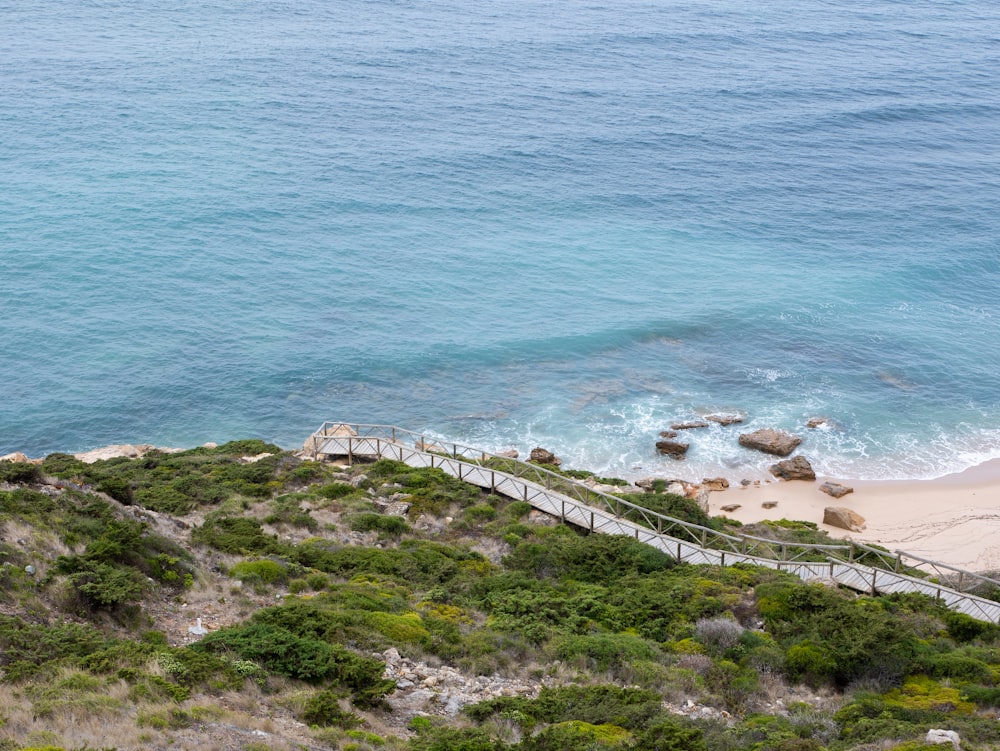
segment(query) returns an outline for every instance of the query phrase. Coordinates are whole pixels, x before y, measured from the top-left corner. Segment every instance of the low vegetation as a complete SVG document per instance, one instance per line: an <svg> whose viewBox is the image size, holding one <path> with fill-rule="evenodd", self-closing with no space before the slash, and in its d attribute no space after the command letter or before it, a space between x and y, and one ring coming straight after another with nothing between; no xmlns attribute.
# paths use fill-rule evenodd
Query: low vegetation
<svg viewBox="0 0 1000 751"><path fill-rule="evenodd" d="M256 751L308 748L434 751L665 750L835 751L920 748L930 727L957 731L966 750L1000 748L1000 629L954 612L923 596L868 597L765 569L684 565L632 538L595 535L531 515L531 505L481 491L437 471L387 461L347 468L308 462L259 441L237 441L220 447L86 464L59 453L39 465L0 463L0 751L32 748L97 749L235 748ZM414 696L435 694L439 670L469 677L487 676L510 687L504 695L471 695L449 705L447 693L414 708ZM727 522L707 517L692 501L658 491L628 497L636 505L722 531ZM828 541L813 525L782 521L750 530L777 543ZM422 664L431 677L404 681L386 673L390 658ZM211 622L206 634L188 632L202 613ZM405 516L385 513L393 502L410 504Z"/></svg>

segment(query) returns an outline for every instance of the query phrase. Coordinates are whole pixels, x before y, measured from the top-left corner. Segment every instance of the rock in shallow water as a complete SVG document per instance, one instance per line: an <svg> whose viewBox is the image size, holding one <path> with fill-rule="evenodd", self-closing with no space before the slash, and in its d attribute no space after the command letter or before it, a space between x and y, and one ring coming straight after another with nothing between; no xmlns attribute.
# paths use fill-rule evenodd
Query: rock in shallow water
<svg viewBox="0 0 1000 751"><path fill-rule="evenodd" d="M740 445L767 453L780 456L788 456L803 440L797 436L778 430L767 428L740 435L739 440Z"/></svg>
<svg viewBox="0 0 1000 751"><path fill-rule="evenodd" d="M669 440L656 441L656 448L659 453L677 459L682 459L690 447L690 444Z"/></svg>

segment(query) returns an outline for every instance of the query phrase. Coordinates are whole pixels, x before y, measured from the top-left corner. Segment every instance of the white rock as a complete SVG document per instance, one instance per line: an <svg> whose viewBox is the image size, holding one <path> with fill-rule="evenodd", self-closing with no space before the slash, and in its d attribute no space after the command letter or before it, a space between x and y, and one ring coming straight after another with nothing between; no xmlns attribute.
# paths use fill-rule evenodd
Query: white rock
<svg viewBox="0 0 1000 751"><path fill-rule="evenodd" d="M941 729L930 729L927 734L925 741L929 744L945 744L950 743L956 751L960 750L960 739L959 735L956 731Z"/></svg>

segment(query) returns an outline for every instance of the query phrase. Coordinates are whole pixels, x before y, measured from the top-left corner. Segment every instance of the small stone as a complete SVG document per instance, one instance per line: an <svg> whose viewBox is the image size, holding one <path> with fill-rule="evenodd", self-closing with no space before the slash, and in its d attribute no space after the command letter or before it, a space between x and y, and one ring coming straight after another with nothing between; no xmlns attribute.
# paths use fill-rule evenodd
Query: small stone
<svg viewBox="0 0 1000 751"><path fill-rule="evenodd" d="M666 439L675 438L678 436L678 432L674 430L664 430L659 433L659 436Z"/></svg>
<svg viewBox="0 0 1000 751"><path fill-rule="evenodd" d="M721 510L728 513L733 512L741 508L741 504L728 504L721 507Z"/></svg>
<svg viewBox="0 0 1000 751"><path fill-rule="evenodd" d="M813 429L821 427L827 424L829 420L827 417L814 417L809 419L806 423L806 427Z"/></svg>
<svg viewBox="0 0 1000 751"><path fill-rule="evenodd" d="M25 572L30 576L34 576L36 572L36 568L31 564L25 565Z"/></svg>
<svg viewBox="0 0 1000 751"><path fill-rule="evenodd" d="M761 504L762 508L767 509L772 509L778 506L778 501L766 501Z"/></svg>
<svg viewBox="0 0 1000 751"><path fill-rule="evenodd" d="M741 486L746 487L750 486L752 483L752 481L748 479L742 479L740 482Z"/></svg>

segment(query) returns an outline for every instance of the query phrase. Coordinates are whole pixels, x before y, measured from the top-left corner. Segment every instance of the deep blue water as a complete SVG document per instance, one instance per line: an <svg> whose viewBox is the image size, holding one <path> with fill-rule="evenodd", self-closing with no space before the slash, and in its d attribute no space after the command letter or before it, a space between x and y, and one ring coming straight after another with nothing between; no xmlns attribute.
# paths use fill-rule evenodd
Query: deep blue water
<svg viewBox="0 0 1000 751"><path fill-rule="evenodd" d="M930 477L1000 455L1000 5L982 0L712 2L339 1L138 3L0 0L0 430L0 450L39 454L128 441L182 446L254 436L295 447L326 418L391 423L487 448L547 446L575 466L627 474L747 476L770 462L736 446L737 428L702 430L683 464L657 458L652 443L668 423L715 411L742 410L750 427L780 427L805 436L802 450L821 472L847 477ZM807 432L802 423L817 414L832 418L834 429Z"/></svg>

